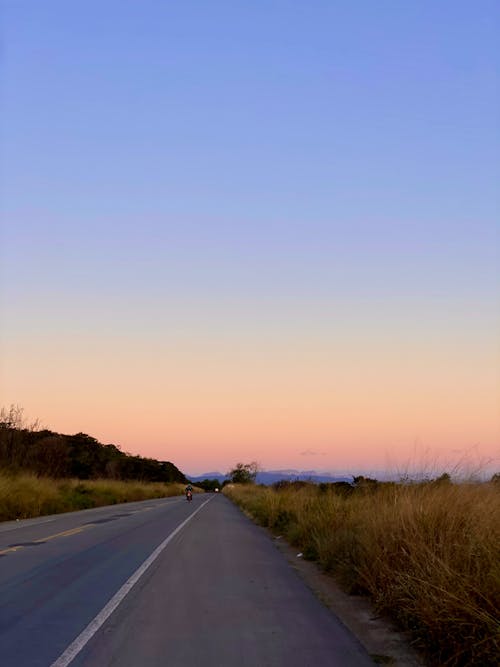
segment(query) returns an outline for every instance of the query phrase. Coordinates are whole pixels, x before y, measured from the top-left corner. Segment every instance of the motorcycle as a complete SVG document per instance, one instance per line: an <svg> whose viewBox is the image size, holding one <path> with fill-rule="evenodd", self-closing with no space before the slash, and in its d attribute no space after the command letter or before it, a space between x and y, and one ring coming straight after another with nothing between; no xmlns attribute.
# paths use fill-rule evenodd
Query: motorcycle
<svg viewBox="0 0 500 667"><path fill-rule="evenodd" d="M192 501L192 491L188 490L186 493L186 498L188 502L191 501Z"/></svg>

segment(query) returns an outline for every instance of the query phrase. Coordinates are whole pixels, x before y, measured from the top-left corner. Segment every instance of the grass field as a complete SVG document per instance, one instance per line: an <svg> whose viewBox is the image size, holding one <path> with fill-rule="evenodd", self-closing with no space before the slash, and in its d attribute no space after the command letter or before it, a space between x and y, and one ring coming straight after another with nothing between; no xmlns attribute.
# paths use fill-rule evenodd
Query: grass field
<svg viewBox="0 0 500 667"><path fill-rule="evenodd" d="M263 525L282 535L311 559L333 574L348 592L369 595L378 611L390 615L403 628L411 631L417 647L424 655L429 665L450 666L487 666L500 664L500 485L491 483L475 484L379 484L347 492L326 487L292 485L280 490L250 485L233 485L226 487L225 493Z"/></svg>
<svg viewBox="0 0 500 667"><path fill-rule="evenodd" d="M0 474L0 521L37 517L43 515L85 509L105 505L179 495L184 492L185 485L176 483L169 484L161 483L145 483L130 481L61 479L57 480L29 475L8 476Z"/></svg>

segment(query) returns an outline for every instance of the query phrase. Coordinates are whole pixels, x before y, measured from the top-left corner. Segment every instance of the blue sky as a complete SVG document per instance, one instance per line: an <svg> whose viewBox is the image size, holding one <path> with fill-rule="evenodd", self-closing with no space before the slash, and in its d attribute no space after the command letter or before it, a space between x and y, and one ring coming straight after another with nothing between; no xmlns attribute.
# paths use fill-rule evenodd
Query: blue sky
<svg viewBox="0 0 500 667"><path fill-rule="evenodd" d="M303 223L306 215L311 223L363 221L369 215L382 222L402 214L428 226L452 215L458 221L493 220L498 162L498 48L495 41L499 10L497 3L433 2L322 3L266 2L249 3L24 2L7 4L4 13L4 99L7 115L8 192L18 193L31 184L32 203L60 216L78 201L81 216L156 214L225 218L230 225L234 216Z"/></svg>
<svg viewBox="0 0 500 667"><path fill-rule="evenodd" d="M473 328L478 336L469 344L486 346L491 364L497 364L499 151L499 6L497 2L181 2L48 2L3 2L2 161L1 303L8 314L4 336L4 358L8 367L16 337L25 337L34 315L39 333L91 331L101 322L110 336L126 328L151 334L159 329L167 338L174 322L187 317L187 329L247 335L253 330L288 339L295 330L374 330L441 332L441 345Z"/></svg>
<svg viewBox="0 0 500 667"><path fill-rule="evenodd" d="M23 2L6 4L4 11L4 210L11 223L5 231L6 263L25 264L15 283L58 282L61 270L77 289L79 276L104 288L118 275L122 286L143 291L140 274L152 291L170 278L185 285L254 291L262 278L266 290L287 291L290 280L297 290L328 292L340 281L356 294L374 290L450 295L456 289L477 299L494 295L498 236L498 49L494 39L499 13L496 3L360 3L236 3Z"/></svg>

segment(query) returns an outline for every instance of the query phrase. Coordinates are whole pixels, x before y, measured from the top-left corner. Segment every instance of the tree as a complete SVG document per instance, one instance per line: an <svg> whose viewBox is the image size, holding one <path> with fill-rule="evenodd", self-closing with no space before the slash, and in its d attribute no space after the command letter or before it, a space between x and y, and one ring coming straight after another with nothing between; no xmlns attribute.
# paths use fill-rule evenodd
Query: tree
<svg viewBox="0 0 500 667"><path fill-rule="evenodd" d="M434 484L439 485L447 485L451 484L451 478L449 474L445 472L440 476L434 480L433 481Z"/></svg>
<svg viewBox="0 0 500 667"><path fill-rule="evenodd" d="M24 416L24 409L18 405L11 404L8 410L3 406L0 410L0 429L11 429L27 431L34 431L39 430L40 424L39 420L37 419L32 422L28 422Z"/></svg>
<svg viewBox="0 0 500 667"><path fill-rule="evenodd" d="M235 467L227 473L232 483L247 484L251 484L255 483L256 477L260 467L257 462L246 463L248 464L237 463Z"/></svg>
<svg viewBox="0 0 500 667"><path fill-rule="evenodd" d="M381 483L378 480L361 475L359 476L354 476L352 484L355 489L358 490L368 492L377 490Z"/></svg>

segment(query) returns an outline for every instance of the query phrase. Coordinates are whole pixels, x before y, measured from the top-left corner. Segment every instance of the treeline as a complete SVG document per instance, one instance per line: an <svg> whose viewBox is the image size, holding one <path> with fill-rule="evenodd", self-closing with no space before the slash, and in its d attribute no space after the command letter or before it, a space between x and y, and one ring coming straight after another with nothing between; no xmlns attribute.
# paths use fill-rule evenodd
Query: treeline
<svg viewBox="0 0 500 667"><path fill-rule="evenodd" d="M298 491L302 489L315 488L320 492L325 493L330 491L335 493L340 496L347 497L362 493L374 493L381 490L394 490L399 486L410 486L423 488L430 487L445 487L453 484L450 474L446 472L435 478L428 478L417 481L412 480L409 478L403 478L399 482L391 481L381 481L371 478L363 476L354 476L352 482L341 481L333 482L323 482L318 484L307 480L280 480L272 484L271 488L277 491L284 491L293 490ZM500 487L500 473L496 473L491 476L490 482Z"/></svg>
<svg viewBox="0 0 500 667"><path fill-rule="evenodd" d="M203 480L198 480L194 482L195 486L200 488L207 492L213 492L217 489L219 490L227 483L227 479L221 484L218 479L215 478L211 479L207 478Z"/></svg>
<svg viewBox="0 0 500 667"><path fill-rule="evenodd" d="M9 410L1 409L0 414L0 466L4 471L17 472L32 472L37 475L56 478L134 480L146 482L187 482L184 474L171 462L131 455L123 452L113 444L103 444L85 433L66 435L44 429L39 430L36 423L29 425L24 422L21 408L12 406Z"/></svg>

